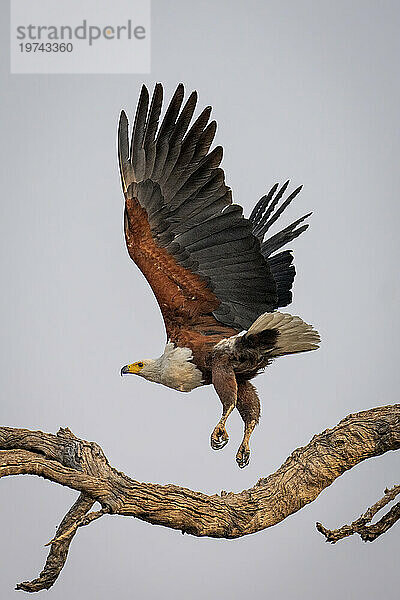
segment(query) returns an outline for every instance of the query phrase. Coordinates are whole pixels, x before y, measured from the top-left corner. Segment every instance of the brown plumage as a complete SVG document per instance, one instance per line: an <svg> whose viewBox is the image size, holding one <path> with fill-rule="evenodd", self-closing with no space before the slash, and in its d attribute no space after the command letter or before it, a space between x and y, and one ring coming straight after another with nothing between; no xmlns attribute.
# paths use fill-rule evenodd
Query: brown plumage
<svg viewBox="0 0 400 600"><path fill-rule="evenodd" d="M119 128L119 161L125 201L125 233L128 252L148 281L157 299L164 320L168 342L163 355L156 360L144 360L122 368L122 373L133 373L182 391L212 383L223 405L223 414L211 436L211 444L214 449L222 448L229 440L224 423L236 406L245 424L244 438L237 454L237 462L241 468L249 462L249 438L259 419L260 407L256 389L248 382L276 356L316 349L319 341L318 333L299 318L273 311L291 302L291 289L295 273L291 251L276 251L302 233L309 225L301 223L310 215L304 216L266 240L265 234L302 188L297 188L278 206L288 186L288 181L279 190L278 183L258 202L249 219L243 217L241 207L232 203L231 192L225 183L224 171L219 167L222 157L222 147L210 149L216 130L216 121L209 122L211 107L204 109L190 127L197 101L197 93L193 92L183 106L184 91L182 83L178 86L159 126L163 92L161 84L156 84L151 101L146 86L141 89L130 144L126 114L122 111Z"/></svg>

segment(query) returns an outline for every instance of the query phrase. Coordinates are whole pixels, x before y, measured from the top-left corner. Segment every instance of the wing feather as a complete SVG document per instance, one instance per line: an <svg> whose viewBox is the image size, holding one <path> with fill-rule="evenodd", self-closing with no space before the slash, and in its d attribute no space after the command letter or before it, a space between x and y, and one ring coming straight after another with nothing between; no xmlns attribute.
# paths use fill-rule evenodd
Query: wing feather
<svg viewBox="0 0 400 600"><path fill-rule="evenodd" d="M206 107L192 123L197 103L197 92L192 92L184 104L184 89L182 83L178 85L160 123L163 99L163 87L156 83L151 100L147 88L143 86L140 93L129 146L128 123L125 113L121 113L119 128L119 158L122 184L126 199L125 218L125 232L128 252L147 278L159 303L169 337L179 328L195 331L199 323L207 322L209 336L218 331L233 333L249 327L260 314L274 310L278 305L278 288L287 285L288 258L278 259L269 265L266 252L271 252L300 233L303 227L296 229L301 220L296 222L272 238L263 242L264 234L300 190L296 189L280 208L276 208L289 183L285 183L279 191L277 185L257 204L249 220L244 218L241 207L232 203L231 191L225 184L224 170L220 168L224 150L219 146L211 150L217 127L215 120L210 122L211 107Z"/></svg>
<svg viewBox="0 0 400 600"><path fill-rule="evenodd" d="M311 215L311 213L305 215L274 235L264 241L265 235L302 189L302 186L297 187L279 207L279 202L288 186L289 180L280 189L278 184L274 185L268 194L262 197L253 210L250 216L253 227L253 232L261 244L261 251L271 270L276 285L279 307L287 306L292 300L292 287L296 272L293 264L293 255L287 250L277 255L273 254L297 237L308 228L308 223L296 228L301 223Z"/></svg>

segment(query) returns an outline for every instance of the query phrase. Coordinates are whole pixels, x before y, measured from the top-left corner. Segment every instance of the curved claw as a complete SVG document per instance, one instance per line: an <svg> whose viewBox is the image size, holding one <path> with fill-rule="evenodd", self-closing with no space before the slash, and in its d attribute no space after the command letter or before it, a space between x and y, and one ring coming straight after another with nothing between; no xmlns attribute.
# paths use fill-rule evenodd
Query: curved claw
<svg viewBox="0 0 400 600"><path fill-rule="evenodd" d="M218 424L215 428L211 435L211 447L215 450L219 450L223 448L229 441L229 437L225 429L222 425Z"/></svg>
<svg viewBox="0 0 400 600"><path fill-rule="evenodd" d="M250 450L248 445L242 444L241 445L238 450L236 457L236 461L239 467L240 468L242 468L247 467L250 461Z"/></svg>

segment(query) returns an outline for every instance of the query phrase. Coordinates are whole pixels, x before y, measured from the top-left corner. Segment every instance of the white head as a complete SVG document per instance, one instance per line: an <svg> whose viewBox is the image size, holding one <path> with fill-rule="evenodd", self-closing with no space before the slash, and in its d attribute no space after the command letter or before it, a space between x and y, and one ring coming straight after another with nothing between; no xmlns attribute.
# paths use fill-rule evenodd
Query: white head
<svg viewBox="0 0 400 600"><path fill-rule="evenodd" d="M121 370L121 375L129 374L133 374L138 375L150 381L161 383L161 370L160 359L144 359L125 366Z"/></svg>
<svg viewBox="0 0 400 600"><path fill-rule="evenodd" d="M179 391L188 392L204 383L202 373L196 366L193 361L192 351L188 348L176 347L173 343L169 342L166 346L163 355L156 359L149 359L143 360L124 366L121 370L121 375L128 374L134 374L139 375L150 381L162 384Z"/></svg>

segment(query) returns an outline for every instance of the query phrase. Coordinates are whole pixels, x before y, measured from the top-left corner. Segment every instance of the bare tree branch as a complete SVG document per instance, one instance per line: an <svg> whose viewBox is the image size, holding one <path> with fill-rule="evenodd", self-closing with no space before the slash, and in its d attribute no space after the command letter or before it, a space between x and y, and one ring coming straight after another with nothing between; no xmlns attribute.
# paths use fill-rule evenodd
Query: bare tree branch
<svg viewBox="0 0 400 600"><path fill-rule="evenodd" d="M111 467L98 444L78 439L69 429L60 429L57 435L23 429L0 427L0 477L11 475L34 474L79 491L81 495L62 522L51 545L50 553L43 571L34 582L19 584L18 589L33 591L50 587L54 583L66 560L69 545L78 528L107 513L136 517L147 522L173 528L192 535L222 538L237 538L273 526L311 502L340 475L364 460L400 448L400 404L380 407L349 415L333 428L314 436L306 446L296 449L275 473L261 479L251 488L238 493L224 492L210 496L174 485L140 483ZM368 526L368 534L372 540L393 525L400 518L397 504L377 524ZM372 518L387 502L382 498L377 509L375 504L366 514ZM87 514L96 500L100 503L102 510ZM328 537L331 532L319 525L319 529Z"/></svg>
<svg viewBox="0 0 400 600"><path fill-rule="evenodd" d="M29 592L35 592L44 589L48 589L54 584L66 561L70 544L77 530L74 524L92 507L95 502L92 498L81 494L75 503L65 516L57 530L55 538L51 543L52 545L43 570L38 577L30 582L24 582L17 585L15 590L21 590Z"/></svg>
<svg viewBox="0 0 400 600"><path fill-rule="evenodd" d="M68 529L59 531L57 530L55 537L47 543L46 542L45 546L49 546L56 543L60 542L74 535L79 527L85 526L89 525L92 521L96 520L101 517L110 512L106 509L102 509L100 510L91 512L74 521Z"/></svg>
<svg viewBox="0 0 400 600"><path fill-rule="evenodd" d="M400 502L395 505L376 523L372 525L367 525L380 510L390 502L393 501L400 492L400 485L396 485L391 489L386 489L382 498L371 507L362 515L350 525L345 525L338 529L334 530L327 529L320 523L316 524L317 530L325 536L327 542L334 543L345 537L355 534L359 534L363 541L373 541L393 526L400 518Z"/></svg>

